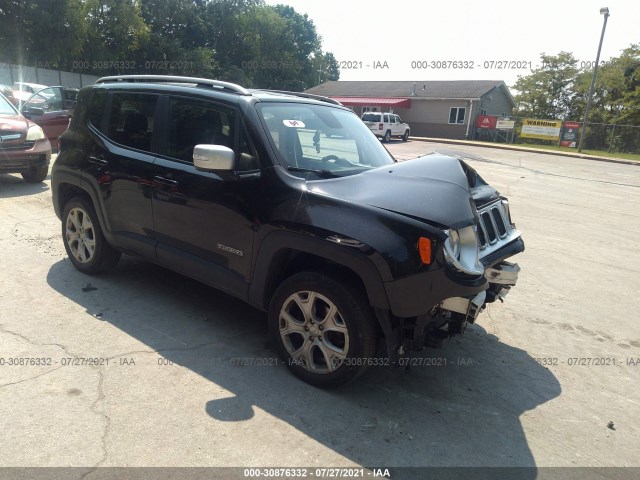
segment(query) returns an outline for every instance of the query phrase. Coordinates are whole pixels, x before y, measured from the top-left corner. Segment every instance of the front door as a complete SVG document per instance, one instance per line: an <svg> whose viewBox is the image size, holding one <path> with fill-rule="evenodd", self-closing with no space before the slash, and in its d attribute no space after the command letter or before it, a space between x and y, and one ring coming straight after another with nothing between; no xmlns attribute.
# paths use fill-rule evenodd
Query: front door
<svg viewBox="0 0 640 480"><path fill-rule="evenodd" d="M167 119L166 143L155 163L153 206L154 229L157 240L157 257L160 262L174 269L243 298L247 296L256 220L255 214L259 200L260 173L254 153L236 110L230 107L205 100L177 97L169 97L163 118ZM193 147L199 144L223 145L233 149L236 154L236 172L216 173L198 171L193 164Z"/></svg>
<svg viewBox="0 0 640 480"><path fill-rule="evenodd" d="M67 129L69 122L70 114L65 105L61 87L49 87L39 91L28 100L22 108L22 113L41 127L55 150L57 147L56 142L59 136Z"/></svg>

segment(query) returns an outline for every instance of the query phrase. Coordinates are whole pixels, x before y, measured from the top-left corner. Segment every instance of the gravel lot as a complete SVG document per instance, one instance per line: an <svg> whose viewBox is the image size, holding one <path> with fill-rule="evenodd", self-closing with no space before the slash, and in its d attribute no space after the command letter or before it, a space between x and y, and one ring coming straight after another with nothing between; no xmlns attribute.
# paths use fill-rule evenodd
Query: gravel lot
<svg viewBox="0 0 640 480"><path fill-rule="evenodd" d="M529 153L413 141L406 143L395 141L387 147L403 161L433 151L461 155L511 201L512 215L523 235L528 249L516 258L522 269L519 283L504 303L491 305L465 335L446 342L442 349L426 351L426 358L440 358L441 367L415 367L410 373L375 368L354 384L337 391L320 391L297 380L276 359L268 343L265 315L224 294L146 262L127 257L110 273L92 278L74 271L63 250L59 222L52 210L49 183L29 186L17 175L0 175L0 299L0 374L0 466L288 466L321 467L516 466L537 468L640 466L640 295L640 167ZM15 358L40 358L41 365L8 365ZM410 478L407 471L391 478Z"/></svg>

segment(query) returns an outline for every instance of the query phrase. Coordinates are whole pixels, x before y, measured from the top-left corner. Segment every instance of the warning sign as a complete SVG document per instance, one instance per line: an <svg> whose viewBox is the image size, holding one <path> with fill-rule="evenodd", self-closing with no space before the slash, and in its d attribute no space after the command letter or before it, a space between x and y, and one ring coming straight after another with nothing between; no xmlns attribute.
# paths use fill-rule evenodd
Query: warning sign
<svg viewBox="0 0 640 480"><path fill-rule="evenodd" d="M562 121L559 120L524 119L521 132L520 137L525 138L533 138L547 140L554 140L558 141L560 136L560 132L562 125Z"/></svg>

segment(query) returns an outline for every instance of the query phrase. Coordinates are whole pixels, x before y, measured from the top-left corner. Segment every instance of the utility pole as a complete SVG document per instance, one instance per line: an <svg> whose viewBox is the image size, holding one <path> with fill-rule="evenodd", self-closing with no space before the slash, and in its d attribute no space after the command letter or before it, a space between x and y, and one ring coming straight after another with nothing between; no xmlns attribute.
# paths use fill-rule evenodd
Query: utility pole
<svg viewBox="0 0 640 480"><path fill-rule="evenodd" d="M600 8L600 14L604 15L604 20L599 44L592 78L586 107L584 117L582 135L581 133L578 149L578 153L582 153L582 148L587 132L588 117L592 102L593 92L597 74L600 55L604 36L608 18L610 14L607 7Z"/></svg>

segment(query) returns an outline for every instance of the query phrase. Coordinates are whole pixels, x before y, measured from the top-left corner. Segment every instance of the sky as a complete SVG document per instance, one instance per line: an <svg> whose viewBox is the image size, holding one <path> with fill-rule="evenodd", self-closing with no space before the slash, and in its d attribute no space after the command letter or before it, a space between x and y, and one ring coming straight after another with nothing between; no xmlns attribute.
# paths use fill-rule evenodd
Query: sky
<svg viewBox="0 0 640 480"><path fill-rule="evenodd" d="M298 13L307 14L314 23L323 43L323 51L333 52L341 67L340 80L503 80L510 86L522 75L530 74L530 68L540 67L540 53L553 54L564 51L572 52L580 65L595 60L604 18L600 13L601 6L610 10L600 60L605 61L633 43L640 43L640 0L450 0L446 1L412 0L267 0L268 4L284 4L292 6Z"/></svg>

